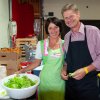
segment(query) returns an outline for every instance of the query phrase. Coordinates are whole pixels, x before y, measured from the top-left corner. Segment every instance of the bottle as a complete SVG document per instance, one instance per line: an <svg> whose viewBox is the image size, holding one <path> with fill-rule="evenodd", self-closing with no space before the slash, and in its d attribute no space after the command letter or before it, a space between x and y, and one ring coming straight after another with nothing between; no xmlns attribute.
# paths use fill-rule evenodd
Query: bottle
<svg viewBox="0 0 100 100"><path fill-rule="evenodd" d="M0 66L0 80L7 76L7 73L6 66Z"/></svg>

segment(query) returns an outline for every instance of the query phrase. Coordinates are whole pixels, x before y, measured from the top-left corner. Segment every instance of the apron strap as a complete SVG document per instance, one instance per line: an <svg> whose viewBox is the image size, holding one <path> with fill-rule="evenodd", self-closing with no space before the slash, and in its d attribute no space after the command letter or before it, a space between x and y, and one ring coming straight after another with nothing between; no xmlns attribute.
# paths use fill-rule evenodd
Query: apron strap
<svg viewBox="0 0 100 100"><path fill-rule="evenodd" d="M43 59L43 64L45 64L47 60L48 55L45 55L46 47L46 43L45 45L46 41L45 40L41 40L40 42L41 44L41 48ZM44 41L45 41L45 42L44 43Z"/></svg>

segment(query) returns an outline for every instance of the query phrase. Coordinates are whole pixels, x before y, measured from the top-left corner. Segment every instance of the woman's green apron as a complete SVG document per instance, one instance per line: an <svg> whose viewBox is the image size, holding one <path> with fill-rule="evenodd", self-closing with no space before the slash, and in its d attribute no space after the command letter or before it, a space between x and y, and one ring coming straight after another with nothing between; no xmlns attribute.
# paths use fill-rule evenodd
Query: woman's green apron
<svg viewBox="0 0 100 100"><path fill-rule="evenodd" d="M64 100L65 84L64 80L61 79L61 75L60 77L62 66L63 68L64 54L62 48L62 44L61 42L61 46L60 48L55 50L49 49L48 52L48 56L44 56L43 58L44 62L44 66L40 74L40 84L38 90L39 91L38 94L38 100ZM43 50L43 43L41 41L42 48L42 52Z"/></svg>

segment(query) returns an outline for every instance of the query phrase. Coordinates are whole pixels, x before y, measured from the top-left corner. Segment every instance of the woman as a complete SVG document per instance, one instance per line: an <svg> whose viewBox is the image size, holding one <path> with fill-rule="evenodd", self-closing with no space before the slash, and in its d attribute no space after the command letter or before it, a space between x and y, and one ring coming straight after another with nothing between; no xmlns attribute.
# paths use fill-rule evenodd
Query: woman
<svg viewBox="0 0 100 100"><path fill-rule="evenodd" d="M33 64L28 67L17 72L18 73L24 72L28 70L31 70L35 68L40 65L40 64L43 59L44 66L40 74L40 84L38 88L38 99L41 100L64 100L64 89L65 87L64 80L62 80L60 75L62 67L63 67L64 56L63 47L62 49L63 43L65 41L61 40L60 36L61 30L62 32L61 24L60 20L55 17L51 17L46 20L45 26L45 30L46 32L49 36L48 38L43 41L39 41L37 45L37 47L35 59L33 63Z"/></svg>

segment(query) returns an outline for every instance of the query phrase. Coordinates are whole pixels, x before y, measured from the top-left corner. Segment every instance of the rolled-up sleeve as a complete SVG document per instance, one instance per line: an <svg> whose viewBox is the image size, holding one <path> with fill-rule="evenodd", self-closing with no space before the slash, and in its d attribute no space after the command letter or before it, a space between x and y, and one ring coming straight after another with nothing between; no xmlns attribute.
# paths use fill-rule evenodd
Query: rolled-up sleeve
<svg viewBox="0 0 100 100"><path fill-rule="evenodd" d="M98 29L96 29L95 40L95 55L92 65L94 65L95 66L97 71L100 71L100 30Z"/></svg>
<svg viewBox="0 0 100 100"><path fill-rule="evenodd" d="M42 54L41 49L40 40L37 44L35 57L37 59L42 59Z"/></svg>

